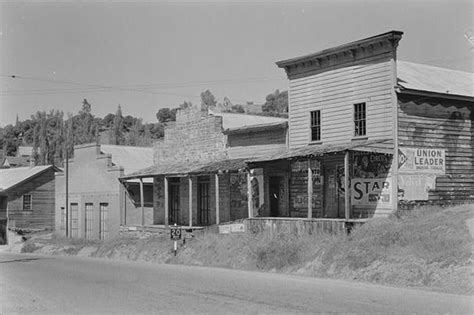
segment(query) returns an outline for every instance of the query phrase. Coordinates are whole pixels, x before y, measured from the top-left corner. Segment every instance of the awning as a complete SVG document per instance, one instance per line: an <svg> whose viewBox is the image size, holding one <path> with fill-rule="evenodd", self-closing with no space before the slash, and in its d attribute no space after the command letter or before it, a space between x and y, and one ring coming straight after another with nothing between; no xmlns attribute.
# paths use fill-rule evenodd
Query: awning
<svg viewBox="0 0 474 315"><path fill-rule="evenodd" d="M201 163L203 162L173 163L168 163L158 164L121 177L122 182L123 181L140 178L147 178L157 176L184 176L192 174L192 175L207 174L222 172L228 172L241 170L246 168L247 164L245 163L250 159L241 158L239 159L228 159L211 162Z"/></svg>
<svg viewBox="0 0 474 315"><path fill-rule="evenodd" d="M239 159L228 159L215 162L206 165L190 172L190 174L196 175L199 174L208 174L222 172L229 172L242 170L247 168L247 164L248 158L241 158Z"/></svg>
<svg viewBox="0 0 474 315"><path fill-rule="evenodd" d="M312 145L305 146L305 147L290 149L274 154L272 154L249 161L247 163L256 163L267 162L276 160L291 159L314 157L319 157L326 154L348 151L355 151L370 152L388 154L393 154L394 147L394 143L392 139L386 139L382 140L373 140L353 141L349 143L340 144Z"/></svg>

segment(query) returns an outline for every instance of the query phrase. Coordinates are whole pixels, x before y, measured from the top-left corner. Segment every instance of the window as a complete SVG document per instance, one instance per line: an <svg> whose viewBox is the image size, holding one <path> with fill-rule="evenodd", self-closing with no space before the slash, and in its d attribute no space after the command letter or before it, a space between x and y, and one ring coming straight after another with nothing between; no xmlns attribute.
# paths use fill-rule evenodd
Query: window
<svg viewBox="0 0 474 315"><path fill-rule="evenodd" d="M23 210L28 211L32 210L32 196L30 195L23 195Z"/></svg>
<svg viewBox="0 0 474 315"><path fill-rule="evenodd" d="M320 110L315 110L317 111L312 111L310 112L311 118L311 141L320 141L321 139L321 115Z"/></svg>
<svg viewBox="0 0 474 315"><path fill-rule="evenodd" d="M359 104L354 104L354 135L355 137L364 136L366 135L366 103L357 103Z"/></svg>

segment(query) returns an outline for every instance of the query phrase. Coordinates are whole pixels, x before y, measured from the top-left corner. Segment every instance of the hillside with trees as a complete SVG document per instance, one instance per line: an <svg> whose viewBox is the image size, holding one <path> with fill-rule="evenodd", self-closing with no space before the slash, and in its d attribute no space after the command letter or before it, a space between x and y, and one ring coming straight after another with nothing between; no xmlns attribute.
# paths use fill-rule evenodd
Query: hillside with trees
<svg viewBox="0 0 474 315"><path fill-rule="evenodd" d="M124 116L120 104L115 113L109 113L102 118L94 116L91 111L93 106L84 98L79 111L75 114L66 114L62 111L56 110L48 111L37 111L28 119L21 121L17 120L15 124L0 127L0 145L5 156L15 156L19 146L32 146L36 165L54 164L61 167L67 152L69 156L73 156L73 149L74 145L97 142L103 144L138 146L151 146L155 141L163 136L166 123L175 121L177 111L194 105L190 102L185 101L177 107L159 109L156 115L157 123L143 123L142 119L128 115ZM261 105L261 112L255 114L261 115L287 117L288 107L288 91L276 91L267 95L265 104ZM201 108L236 113L246 113L245 105L233 104L226 97L223 103L218 103L215 97L209 89L201 93Z"/></svg>

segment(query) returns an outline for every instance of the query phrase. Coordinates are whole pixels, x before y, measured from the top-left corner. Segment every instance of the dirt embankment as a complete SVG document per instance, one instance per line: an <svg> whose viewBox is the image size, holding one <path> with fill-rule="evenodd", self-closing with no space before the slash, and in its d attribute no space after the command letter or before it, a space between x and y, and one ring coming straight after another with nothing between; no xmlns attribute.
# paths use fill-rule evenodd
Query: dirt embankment
<svg viewBox="0 0 474 315"><path fill-rule="evenodd" d="M385 219L375 219L355 230L349 235L334 236L322 233L303 237L294 235L261 233L257 234L246 233L242 234L219 235L214 233L202 233L180 245L177 256L174 256L173 245L168 235L139 234L123 236L106 242L99 242L58 238L50 234L36 236L12 249L16 251L58 255L72 255L146 261L161 263L172 263L291 273L310 276L335 278L409 287L414 287L459 294L473 294L472 271L472 244L474 228L474 207L470 205L445 208L428 208L414 211L404 216Z"/></svg>

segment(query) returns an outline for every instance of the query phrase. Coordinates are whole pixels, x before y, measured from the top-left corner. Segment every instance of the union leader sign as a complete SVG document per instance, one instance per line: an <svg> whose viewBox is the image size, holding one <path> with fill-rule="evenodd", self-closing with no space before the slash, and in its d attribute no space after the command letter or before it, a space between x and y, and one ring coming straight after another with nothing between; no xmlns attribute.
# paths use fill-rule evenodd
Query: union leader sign
<svg viewBox="0 0 474 315"><path fill-rule="evenodd" d="M392 206L392 201L391 195L392 185L391 178L355 178L351 180L351 201L352 205L374 205L381 205Z"/></svg>
<svg viewBox="0 0 474 315"><path fill-rule="evenodd" d="M412 148L400 147L399 150L399 171L402 173L415 173L438 174L445 174L445 149L427 148Z"/></svg>

